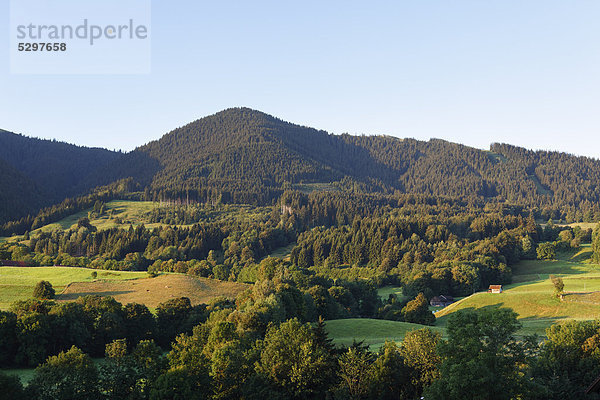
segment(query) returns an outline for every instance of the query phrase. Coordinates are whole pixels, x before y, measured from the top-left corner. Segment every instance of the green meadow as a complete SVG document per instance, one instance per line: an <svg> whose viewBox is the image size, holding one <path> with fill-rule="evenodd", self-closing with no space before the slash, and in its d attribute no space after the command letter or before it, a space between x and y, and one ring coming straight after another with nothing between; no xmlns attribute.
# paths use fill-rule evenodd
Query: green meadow
<svg viewBox="0 0 600 400"><path fill-rule="evenodd" d="M445 334L445 329L449 316L460 310L493 307L508 307L514 310L523 326L518 335L536 334L543 337L547 328L555 323L571 319L584 320L600 318L600 266L590 263L591 250L590 246L583 246L580 250L558 254L558 260L548 261L530 260L521 262L513 267L513 283L504 287L503 293L499 294L480 292L461 299L436 313L436 326L431 328ZM374 349L379 348L386 340L401 341L408 331L424 328L426 326L401 322L369 319L343 319L327 321L327 329L336 344L349 345L355 340L368 344ZM561 276L564 282L566 294L562 302L554 294L554 288L549 275ZM378 293L381 298L385 299L391 294L402 296L401 288L393 286L379 288Z"/></svg>
<svg viewBox="0 0 600 400"><path fill-rule="evenodd" d="M404 322L363 318L351 318L326 321L326 329L335 344L350 346L355 339L358 342L362 341L370 346L371 350L376 350L380 347L387 341L391 341L400 342L408 332L424 328L429 328L444 335L445 331L444 328L436 327L431 327L423 325Z"/></svg>
<svg viewBox="0 0 600 400"><path fill-rule="evenodd" d="M143 201L116 200L108 202L105 206L106 210L103 216L90 219L91 224L100 230L113 228L125 225L127 228L130 224L136 226L142 224L149 226L161 224L148 224L146 215L159 205L159 203ZM67 230L76 225L79 219L88 216L89 209L68 216L58 222L46 225L32 232L34 233L41 231ZM117 224L117 217L124 223Z"/></svg>
<svg viewBox="0 0 600 400"><path fill-rule="evenodd" d="M13 302L27 299L32 297L33 290L36 284L41 280L49 281L53 286L57 294L61 292L68 283L92 281L92 272L97 271L97 279L106 280L123 280L147 277L147 272L112 271L96 270L83 268L61 267L0 267L0 310L7 310Z"/></svg>
<svg viewBox="0 0 600 400"><path fill-rule="evenodd" d="M503 293L495 294L480 292L464 298L436 313L437 321L437 326L444 327L449 316L454 312L465 309L474 309L488 307L508 307L514 310L523 326L518 334L525 335L532 334L545 335L546 328L555 323L571 319L586 320L600 318L600 302L595 301L598 297L594 294L600 291L600 266L589 263L591 249L587 246L577 251L559 254L558 260L550 261L541 261L537 260L523 261L513 267L513 283L504 287ZM554 295L554 288L549 275L555 275L561 277L564 282L566 295L563 302Z"/></svg>
<svg viewBox="0 0 600 400"><path fill-rule="evenodd" d="M402 287L398 286L385 286L383 287L378 289L378 295L381 299L385 301L389 298L389 295L393 294L397 296L398 299L402 299L404 296L403 297Z"/></svg>
<svg viewBox="0 0 600 400"><path fill-rule="evenodd" d="M162 207L159 202L143 201L115 200L105 203L105 211L102 216L90 219L90 223L99 230L103 230L118 227L127 228L131 225L136 226L143 224L148 228L155 228L159 226L167 226L168 224L150 222L149 215L155 208ZM236 221L250 221L267 218L271 211L271 207L256 207L248 205L221 205L214 207L207 207L202 210L202 220L207 222L212 221L229 222ZM80 218L87 217L92 208L73 214L57 222L46 225L32 232L33 233L42 231L47 232L58 230L66 230L75 227Z"/></svg>

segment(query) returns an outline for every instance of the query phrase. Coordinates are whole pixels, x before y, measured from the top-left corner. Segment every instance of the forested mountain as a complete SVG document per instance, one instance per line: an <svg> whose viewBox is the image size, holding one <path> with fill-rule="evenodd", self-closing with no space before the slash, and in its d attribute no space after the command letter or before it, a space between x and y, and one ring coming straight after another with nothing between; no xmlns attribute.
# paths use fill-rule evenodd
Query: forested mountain
<svg viewBox="0 0 600 400"><path fill-rule="evenodd" d="M167 191L169 196L188 195L187 190L210 187L234 200L239 196L239 191L256 192L259 201L267 201L264 188L279 192L286 186L304 183L325 183L338 182L338 188L364 191L421 193L431 195L494 197L498 195L493 179L484 174L494 168L497 161L486 152L438 140L426 142L381 136L363 136L335 135L285 122L260 112L243 109L230 109L194 122L173 131L163 137L136 150L160 162L162 168L154 177L151 185L153 189ZM529 190L536 190L533 181Z"/></svg>
<svg viewBox="0 0 600 400"><path fill-rule="evenodd" d="M17 216L33 212L43 204L43 200L41 192L37 186L28 178L0 159L0 221L4 221Z"/></svg>
<svg viewBox="0 0 600 400"><path fill-rule="evenodd" d="M191 123L167 134L162 138L139 148L122 160L127 160L135 154L138 159L153 169L152 161L161 164L149 185L155 193L161 191L166 198L194 197L201 201L211 200L209 196L218 196L222 201L269 203L286 188L308 183L333 183L338 190L350 191L392 193L396 192L516 203L542 207L549 206L568 208L574 213L580 208L589 209L600 200L600 189L597 184L600 173L600 161L557 152L531 151L504 144L493 144L489 152L437 139L422 141L384 136L365 136L337 135L285 122L263 113L245 108L233 108ZM148 182L148 174L135 176L141 182ZM127 168L121 168L120 179L129 176ZM138 165L136 171L148 171Z"/></svg>
<svg viewBox="0 0 600 400"><path fill-rule="evenodd" d="M120 158L123 154L103 149L83 147L56 141L32 138L0 130L0 168L2 172L0 179L0 221L21 216L37 211L40 207L57 203L70 196L84 194L98 184L87 177L94 171L105 168L108 163Z"/></svg>
<svg viewBox="0 0 600 400"><path fill-rule="evenodd" d="M326 132L285 122L264 113L246 108L232 108L198 120L168 133L161 138L126 154L82 147L52 141L35 139L0 131L0 158L13 168L12 177L18 172L32 181L10 195L20 197L23 203L21 209L3 207L0 221L21 216L23 211L39 207L33 188L44 196L41 205L55 204L66 197L80 195L99 185L108 185L120 179L133 178L136 188L145 190L145 197L153 199L264 204L273 204L286 189L327 189L347 192L392 194L404 193L526 205L534 207L559 209L577 220L600 213L597 205L600 201L600 160L554 152L532 151L504 144L493 144L489 152L437 139L426 141L380 136L333 135ZM4 182L2 188L10 190L15 186Z"/></svg>

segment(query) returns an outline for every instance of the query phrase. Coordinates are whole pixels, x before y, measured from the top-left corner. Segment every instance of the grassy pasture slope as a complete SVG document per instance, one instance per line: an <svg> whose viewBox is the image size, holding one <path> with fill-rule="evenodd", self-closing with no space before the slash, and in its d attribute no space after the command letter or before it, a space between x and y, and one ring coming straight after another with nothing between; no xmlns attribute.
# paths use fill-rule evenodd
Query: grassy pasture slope
<svg viewBox="0 0 600 400"><path fill-rule="evenodd" d="M144 218L144 214L148 213L154 208L158 206L158 203L141 201L114 200L106 203L106 214L99 218L92 219L90 223L100 230L123 226L128 227L130 223L135 226L144 223L149 227L161 225L159 224L148 224ZM76 225L78 220L83 217L87 217L90 209L73 214L55 223L46 225L32 232L44 231L65 230L69 229L74 225ZM115 222L115 217L119 217L124 222L121 226ZM112 212L112 219L108 217Z"/></svg>
<svg viewBox="0 0 600 400"><path fill-rule="evenodd" d="M372 350L376 350L384 344L386 340L399 342L403 339L407 332L424 328L429 328L444 334L444 329L439 327L431 327L423 325L393 321L362 318L352 318L326 321L326 329L335 344L347 345L351 345L354 339L370 345Z"/></svg>
<svg viewBox="0 0 600 400"><path fill-rule="evenodd" d="M588 293L600 291L600 266L591 264L587 262L592 250L588 247L584 247L579 251L559 255L559 260L553 261L523 261L513 267L513 284L505 286L504 292L500 294L492 294L484 292L476 293L457 302L436 313L437 325L443 327L447 322L447 317L454 312L463 309L489 307L508 307L517 312L523 327L519 333L524 335L535 333L541 336L545 335L545 329L554 323L569 319L586 320L600 318L600 302L596 303L593 295L588 294L580 295L568 295L562 302L554 296L554 289L549 277L552 274L563 277L566 292Z"/></svg>
<svg viewBox="0 0 600 400"><path fill-rule="evenodd" d="M147 228L155 228L161 226L168 226L168 224L149 222L148 214L155 208L160 207L160 203L145 201L114 200L105 204L106 211L102 217L90 219L90 223L99 230L103 230L117 227L128 229L130 225L137 226L143 224ZM248 205L236 204L234 205L220 205L216 207L207 207L202 210L203 216L202 221L209 222L234 222L265 221L270 215L271 207L259 207ZM55 223L46 225L33 231L32 234L42 232L51 232L57 230L67 230L75 227L79 219L88 216L90 209L73 214ZM272 252L269 256L287 259L295 245L294 243L287 246L279 248ZM16 241L20 236L10 238L0 237L0 241ZM116 224L117 217L124 223ZM177 225L181 227L190 225Z"/></svg>
<svg viewBox="0 0 600 400"><path fill-rule="evenodd" d="M240 293L247 289L249 285L233 282L227 282L205 278L198 278L183 274L163 274L154 278L144 278L126 281L109 281L77 282L69 284L62 293L55 298L59 301L72 301L89 294L114 297L118 302L125 304L134 302L144 304L150 308L155 308L161 303L173 298L182 297L188 297L193 305L210 302L214 298L221 296L233 299Z"/></svg>
<svg viewBox="0 0 600 400"><path fill-rule="evenodd" d="M160 226L166 226L169 224L155 223L150 223L147 214L157 207L161 207L159 202L142 201L114 200L105 204L106 211L102 217L90 219L90 223L100 230L108 229L116 227L128 228L131 225L136 226L143 224L148 228L154 228ZM256 207L248 205L223 205L216 207L210 207L203 210L203 221L219 221L223 222L232 221L240 221L261 219L269 215L271 211L271 207ZM87 217L90 209L77 213L71 215L55 223L46 225L32 232L33 233L41 231L67 230L76 225L78 220L83 217ZM116 218L118 217L124 222L121 224L116 224Z"/></svg>
<svg viewBox="0 0 600 400"><path fill-rule="evenodd" d="M0 309L4 310L9 308L10 304L16 301L25 300L31 297L35 286L40 280L47 280L52 284L58 294L63 290L65 286L72 282L79 281L79 282L92 281L91 273L95 270L98 274L98 279L110 281L117 280L124 280L140 278L148 276L145 272L110 271L96 270L82 268L60 267L0 267Z"/></svg>
<svg viewBox="0 0 600 400"><path fill-rule="evenodd" d="M0 267L0 310L7 310L13 302L30 298L36 283L43 279L51 282L57 293L56 301L73 301L79 297L91 294L106 296L112 296L121 303L138 302L154 308L160 303L176 297L189 297L193 304L206 303L215 297L222 296L233 298L250 286L245 284L193 277L182 274L162 274L155 278L148 278L147 272L110 271L65 267ZM96 280L92 279L91 274L93 270L99 274Z"/></svg>

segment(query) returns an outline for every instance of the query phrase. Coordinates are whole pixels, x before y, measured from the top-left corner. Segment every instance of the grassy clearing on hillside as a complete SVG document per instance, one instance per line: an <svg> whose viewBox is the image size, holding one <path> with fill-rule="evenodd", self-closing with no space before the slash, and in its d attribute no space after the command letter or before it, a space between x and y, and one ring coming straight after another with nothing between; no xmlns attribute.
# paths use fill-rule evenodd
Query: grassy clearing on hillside
<svg viewBox="0 0 600 400"><path fill-rule="evenodd" d="M578 226L579 227L582 229L592 229L592 230L599 224L596 222L577 222L579 223L575 223L567 224L567 226L573 227L573 228Z"/></svg>
<svg viewBox="0 0 600 400"><path fill-rule="evenodd" d="M588 229L592 229L593 230L598 224L598 222L582 222L566 223L561 220L553 220L553 224L556 226L561 227L570 227L572 228L579 227L584 230ZM536 222L544 229L547 225L548 220L542 220L538 219Z"/></svg>
<svg viewBox="0 0 600 400"><path fill-rule="evenodd" d="M222 296L233 299L249 287L249 285L233 282L227 282L205 278L198 278L183 274L165 274L154 278L147 278L125 281L110 281L74 282L67 286L61 294L56 297L56 301L72 301L86 295L112 296L119 302L123 304L132 303L141 303L150 308L155 308L161 303L177 297L188 297L193 305L208 303L214 298Z"/></svg>
<svg viewBox="0 0 600 400"><path fill-rule="evenodd" d="M289 260L289 255L290 257L291 252L296 245L296 243L294 242L286 246L282 247L281 247L273 251L269 256L271 257L280 258L285 260Z"/></svg>
<svg viewBox="0 0 600 400"><path fill-rule="evenodd" d="M561 301L554 296L554 288L549 278L551 274L563 277L566 292L577 292L586 295L591 292L600 291L600 266L587 263L590 252L589 247L585 247L577 252L565 253L560 255L559 260L553 261L522 261L513 268L513 284L505 286L503 294L494 294L483 292L476 293L457 302L436 313L438 320L438 325L445 326L449 315L459 310L489 307L510 307L518 314L523 327L519 333L523 335L535 333L541 336L545 335L545 329L554 323L570 319L586 320L600 318L600 304L596 304L592 301ZM584 296L582 300L590 300Z"/></svg>
<svg viewBox="0 0 600 400"><path fill-rule="evenodd" d="M159 226L161 224L149 224L147 220L144 216L155 208L159 206L159 203L152 202L138 201L115 200L105 204L106 211L102 217L96 218L90 220L91 224L100 230L109 229L115 227L123 226L128 227L130 224L136 226L141 224L145 224L149 227ZM73 214L55 223L49 224L32 232L45 231L43 232L58 230L67 230L75 226L80 218L87 217L90 209ZM119 218L124 224L117 224L116 218Z"/></svg>
<svg viewBox="0 0 600 400"><path fill-rule="evenodd" d="M96 270L82 268L60 267L0 267L0 309L4 310L9 308L10 304L16 301L25 300L31 297L35 286L40 280L50 281L57 293L61 292L65 286L72 282L80 281L92 281L92 271L96 271L98 275L97 279L112 281L115 280L126 280L147 277L147 272L110 271Z"/></svg>
<svg viewBox="0 0 600 400"><path fill-rule="evenodd" d="M444 328L395 321L381 320L362 318L352 318L326 321L326 329L335 344L346 345L351 345L353 340L362 341L366 344L370 345L372 350L376 350L384 344L386 340L400 342L408 332L424 328L429 328L440 333L444 336L445 332Z"/></svg>
<svg viewBox="0 0 600 400"><path fill-rule="evenodd" d="M504 155L497 153L492 152L490 151L486 151L486 152L490 158L496 162L506 162L507 160L507 159Z"/></svg>
<svg viewBox="0 0 600 400"><path fill-rule="evenodd" d="M547 188L540 182L538 177L534 174L532 175L527 175L528 178L533 181L536 187L537 193L541 195L548 195L546 196L552 195L552 192Z"/></svg>
<svg viewBox="0 0 600 400"><path fill-rule="evenodd" d="M386 286L381 288L377 289L378 295L382 300L387 300L391 294L395 294L400 301L404 298L402 288L398 286Z"/></svg>
<svg viewBox="0 0 600 400"><path fill-rule="evenodd" d="M91 219L89 222L99 230L103 230L116 227L127 228L131 225L136 226L143 224L148 228L155 228L161 226L166 226L169 224L157 223L151 223L148 214L156 208L171 206L161 204L157 202L141 201L115 200L105 204L105 213L100 217ZM220 205L215 207L207 206L203 211L203 217L202 221L211 222L253 221L259 219L263 219L271 213L271 207L258 207L247 205ZM32 232L33 233L42 231L47 232L58 230L67 230L75 226L80 218L88 216L90 209L77 213L71 215L55 223L46 225ZM117 218L122 222L119 225Z"/></svg>

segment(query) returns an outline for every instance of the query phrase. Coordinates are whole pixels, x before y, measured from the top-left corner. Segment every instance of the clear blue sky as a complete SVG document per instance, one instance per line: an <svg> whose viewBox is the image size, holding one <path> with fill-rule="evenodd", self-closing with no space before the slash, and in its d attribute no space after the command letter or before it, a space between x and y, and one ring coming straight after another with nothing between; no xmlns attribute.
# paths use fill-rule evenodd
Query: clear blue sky
<svg viewBox="0 0 600 400"><path fill-rule="evenodd" d="M399 1L211 1L152 1L152 72L148 75L10 75L6 57L0 65L0 128L38 137L54 138L79 144L129 150L186 123L228 107L245 106L258 109L287 120L337 133L382 134L423 139L437 137L485 149L494 141L600 157L600 1L595 0ZM8 2L1 2L0 51L8 55Z"/></svg>

